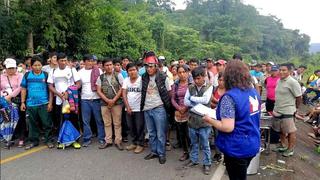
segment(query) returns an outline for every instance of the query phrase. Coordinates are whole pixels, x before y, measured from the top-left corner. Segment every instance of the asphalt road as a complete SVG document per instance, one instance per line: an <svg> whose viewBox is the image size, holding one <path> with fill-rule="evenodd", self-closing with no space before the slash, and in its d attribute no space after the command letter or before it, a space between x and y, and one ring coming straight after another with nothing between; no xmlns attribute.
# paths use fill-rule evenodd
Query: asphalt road
<svg viewBox="0 0 320 180"><path fill-rule="evenodd" d="M42 148L38 151L25 155L29 151L15 147L9 150L1 148L1 180L54 180L58 179L63 180L104 180L108 179L117 180L126 180L124 179L137 180L145 179L152 180L177 180L181 179L200 180L208 180L212 178L218 165L213 165L212 170L210 175L204 175L202 172L202 166L186 169L182 167L182 163L177 160L181 154L181 150L173 150L167 152L167 161L165 165L160 165L157 159L147 161L143 159L149 152L148 148L142 154L135 154L126 150L122 151L117 150L115 146L102 150L98 149L98 143L94 142L91 146L77 150L70 148L63 150ZM13 159L22 154L26 156L15 159Z"/></svg>

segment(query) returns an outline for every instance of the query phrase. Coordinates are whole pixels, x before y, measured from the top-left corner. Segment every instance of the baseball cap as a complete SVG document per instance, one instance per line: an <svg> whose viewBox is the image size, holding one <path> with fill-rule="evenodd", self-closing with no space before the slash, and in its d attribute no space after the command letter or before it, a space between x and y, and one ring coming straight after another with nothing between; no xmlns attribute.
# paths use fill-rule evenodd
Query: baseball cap
<svg viewBox="0 0 320 180"><path fill-rule="evenodd" d="M252 60L251 63L248 64L251 66L256 66L258 64L256 60Z"/></svg>
<svg viewBox="0 0 320 180"><path fill-rule="evenodd" d="M160 56L159 55L158 60L165 60L165 57L164 56Z"/></svg>
<svg viewBox="0 0 320 180"><path fill-rule="evenodd" d="M266 64L269 64L273 66L274 64L275 66L275 63L271 61L270 61Z"/></svg>
<svg viewBox="0 0 320 180"><path fill-rule="evenodd" d="M272 65L271 67L271 71L275 71L279 70L279 69L278 65Z"/></svg>
<svg viewBox="0 0 320 180"><path fill-rule="evenodd" d="M17 67L16 60L15 60L11 58L7 58L6 60L5 58L4 64L7 69L10 68L16 68Z"/></svg>
<svg viewBox="0 0 320 180"><path fill-rule="evenodd" d="M219 60L215 62L215 64L219 64L224 65L227 63L225 60L219 59Z"/></svg>

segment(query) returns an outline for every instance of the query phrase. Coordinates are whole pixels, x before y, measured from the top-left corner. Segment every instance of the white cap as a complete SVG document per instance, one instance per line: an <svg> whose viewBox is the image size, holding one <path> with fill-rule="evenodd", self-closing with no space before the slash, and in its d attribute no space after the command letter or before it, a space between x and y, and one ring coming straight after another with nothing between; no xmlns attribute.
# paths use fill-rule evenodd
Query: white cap
<svg viewBox="0 0 320 180"><path fill-rule="evenodd" d="M266 64L269 64L273 66L274 64L275 66L275 63L271 61L270 61Z"/></svg>
<svg viewBox="0 0 320 180"><path fill-rule="evenodd" d="M172 66L180 64L177 62L179 61L173 61L171 64Z"/></svg>
<svg viewBox="0 0 320 180"><path fill-rule="evenodd" d="M10 68L16 68L17 67L16 60L15 60L11 58L7 58L6 60L5 58L4 64L7 69Z"/></svg>
<svg viewBox="0 0 320 180"><path fill-rule="evenodd" d="M161 60L165 60L165 57L163 56L159 56L158 59Z"/></svg>

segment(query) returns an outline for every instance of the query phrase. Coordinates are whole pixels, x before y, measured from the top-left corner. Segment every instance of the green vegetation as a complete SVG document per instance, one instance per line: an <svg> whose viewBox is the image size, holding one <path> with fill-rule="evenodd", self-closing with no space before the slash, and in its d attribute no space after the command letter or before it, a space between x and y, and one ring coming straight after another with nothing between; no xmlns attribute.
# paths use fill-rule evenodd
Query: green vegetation
<svg viewBox="0 0 320 180"><path fill-rule="evenodd" d="M182 56L186 58L195 57L200 58L209 57L230 59L235 52L241 52L246 60L273 61L278 62L291 61L297 64L309 64L313 67L319 65L320 55L309 55L308 51L310 38L307 34L302 34L297 30L285 29L279 19L274 16L261 16L253 6L245 5L238 0L186 0L187 8L183 10L174 10L172 1L168 0L53 0L5 0L0 3L0 57L5 57L12 54L19 56L23 56L29 53L38 53L45 50L50 51L64 51L69 54L93 53L99 56L117 57L126 55L136 59L147 49L155 50L158 54L162 54L170 59Z"/></svg>

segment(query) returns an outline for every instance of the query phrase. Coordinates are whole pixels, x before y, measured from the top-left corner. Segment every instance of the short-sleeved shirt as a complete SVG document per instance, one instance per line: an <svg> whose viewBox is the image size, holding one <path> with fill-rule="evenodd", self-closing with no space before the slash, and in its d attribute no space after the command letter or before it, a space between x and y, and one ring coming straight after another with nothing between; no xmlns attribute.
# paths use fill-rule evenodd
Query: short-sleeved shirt
<svg viewBox="0 0 320 180"><path fill-rule="evenodd" d="M136 81L132 83L129 77L124 79L124 81L122 87L123 89L127 90L127 95L128 103L130 107L133 112L138 112L140 111L141 95L142 81L140 75L136 80Z"/></svg>
<svg viewBox="0 0 320 180"><path fill-rule="evenodd" d="M302 95L300 84L292 77L290 76L284 79L280 79L278 82L275 93L275 104L274 111L280 113L280 114L293 115L296 111L296 97L298 97Z"/></svg>
<svg viewBox="0 0 320 180"><path fill-rule="evenodd" d="M155 80L155 76L156 75L152 76L151 75L147 90L145 102L144 109L144 111L152 109L157 107L163 105L163 103L160 96L159 91L156 84ZM166 77L165 84L167 91L171 91L171 88L168 77L167 79Z"/></svg>
<svg viewBox="0 0 320 180"><path fill-rule="evenodd" d="M27 93L26 102L27 107L31 107L43 105L48 103L49 100L48 89L46 81L46 76L43 71L38 75L39 74L34 74L33 71L30 71L27 76L29 77L24 76L21 83L21 87L27 89Z"/></svg>
<svg viewBox="0 0 320 180"><path fill-rule="evenodd" d="M62 69L58 68L54 70L50 71L47 82L51 84L54 84L55 89L60 93L65 92L68 88L70 86L76 84L74 83L80 80L80 77L78 73L75 68L71 68L67 67L64 69ZM62 101L57 95L56 99L56 103L57 105L61 105L62 103Z"/></svg>
<svg viewBox="0 0 320 180"><path fill-rule="evenodd" d="M81 99L93 100L94 99L100 99L99 94L98 96L97 92L93 92L91 88L91 75L92 69L86 70L88 69L83 68L79 71L79 75L81 82L82 89L81 92ZM99 68L100 74L102 74L102 72ZM99 77L98 78L99 80Z"/></svg>
<svg viewBox="0 0 320 180"><path fill-rule="evenodd" d="M274 77L270 76L266 78L265 83L267 94L267 98L274 101L275 99L275 90L278 82L280 78L281 77Z"/></svg>

